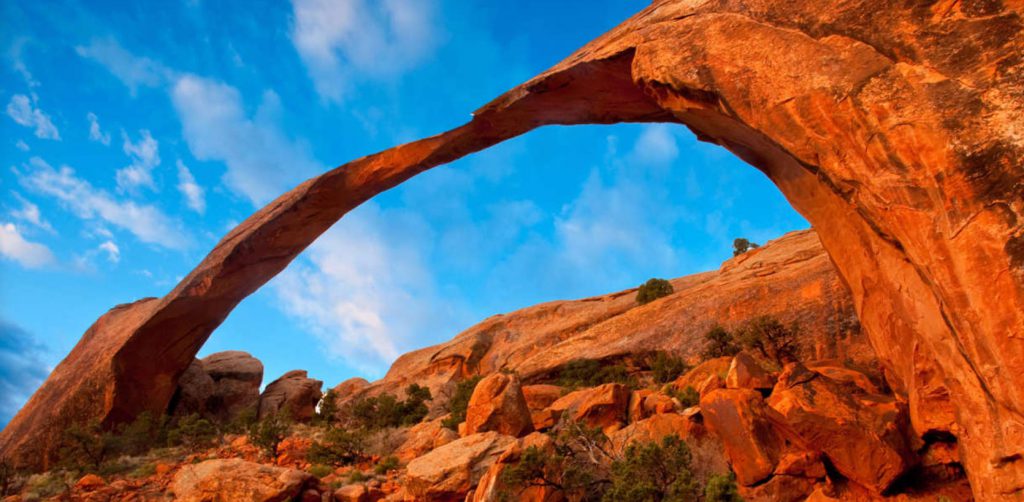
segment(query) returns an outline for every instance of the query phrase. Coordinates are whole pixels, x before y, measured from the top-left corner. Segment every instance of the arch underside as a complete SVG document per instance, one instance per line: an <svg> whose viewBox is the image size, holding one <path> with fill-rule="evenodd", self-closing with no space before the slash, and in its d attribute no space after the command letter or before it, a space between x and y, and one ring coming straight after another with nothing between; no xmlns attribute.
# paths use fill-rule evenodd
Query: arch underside
<svg viewBox="0 0 1024 502"><path fill-rule="evenodd" d="M114 308L95 323L0 436L0 452L31 466L48 462L62 426L85 417L98 417L109 423L127 420L144 411L164 411L180 376L209 336L239 302L267 282L343 215L368 199L424 171L544 125L657 121L685 123L702 140L720 144L768 175L798 211L811 222L852 293L861 322L898 393L909 400L914 428L920 435L939 431L956 436L976 497L1020 497L1024 482L1024 344L1024 138L1012 125L1024 123L1024 49L1018 5L976 15L941 1L928 6L882 6L868 0L835 6L796 1L751 0L744 2L659 1L557 65L478 110L471 122L450 131L350 162L290 190L228 233L200 265L165 296ZM948 55L978 45L973 58L953 58Z"/></svg>

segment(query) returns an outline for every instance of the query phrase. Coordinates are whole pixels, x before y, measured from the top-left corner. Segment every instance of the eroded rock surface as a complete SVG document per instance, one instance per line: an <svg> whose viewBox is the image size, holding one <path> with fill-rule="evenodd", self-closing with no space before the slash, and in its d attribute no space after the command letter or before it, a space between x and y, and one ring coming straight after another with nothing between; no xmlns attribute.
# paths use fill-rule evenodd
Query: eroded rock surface
<svg viewBox="0 0 1024 502"><path fill-rule="evenodd" d="M856 311L897 392L908 397L914 428L956 435L977 497L1019 499L1024 493L1024 218L1024 56L1020 0L907 2L792 0L658 1L548 70L478 110L470 123L449 132L356 160L306 182L269 204L230 232L199 265L166 296L116 307L99 319L0 436L0 453L21 465L41 466L51 460L61 432L71 423L97 417L107 424L129 420L143 411L163 412L201 345L238 302L265 283L350 209L420 172L544 125L660 121L685 123L703 140L718 143L763 171L814 226L853 297ZM488 364L472 355L472 341L458 351L418 354L460 372L465 363ZM650 339L665 338L663 331L650 331Z"/></svg>
<svg viewBox="0 0 1024 502"><path fill-rule="evenodd" d="M184 467L175 476L171 488L176 500L184 502L198 502L240 500L258 502L276 502L296 499L307 485L315 481L313 476L300 470L274 467L237 459L215 459Z"/></svg>
<svg viewBox="0 0 1024 502"><path fill-rule="evenodd" d="M534 430L529 409L519 379L514 375L502 373L495 373L484 378L478 383L469 401L466 413L466 434L474 434L480 432L495 431L505 435L520 437Z"/></svg>
<svg viewBox="0 0 1024 502"><path fill-rule="evenodd" d="M269 384L259 398L259 419L285 413L292 419L298 421L309 421L315 413L315 407L322 397L321 389L323 382L309 377L306 370L294 370L288 372Z"/></svg>

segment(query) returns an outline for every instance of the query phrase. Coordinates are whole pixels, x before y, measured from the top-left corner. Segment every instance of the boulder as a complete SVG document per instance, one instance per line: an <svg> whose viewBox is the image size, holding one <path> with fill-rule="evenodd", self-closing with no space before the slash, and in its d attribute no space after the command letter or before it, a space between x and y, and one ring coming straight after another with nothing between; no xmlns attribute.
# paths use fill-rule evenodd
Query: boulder
<svg viewBox="0 0 1024 502"><path fill-rule="evenodd" d="M213 416L226 421L246 410L256 410L259 399L259 391L263 376L263 366L260 361L246 352L238 351L225 351L212 354L202 359L202 366L214 383L214 389L207 406L208 412Z"/></svg>
<svg viewBox="0 0 1024 502"><path fill-rule="evenodd" d="M514 500L526 502L560 502L565 499L563 493L553 487L545 486L515 486L511 485L503 479L503 473L520 461L523 452L532 447L538 448L543 453L553 453L553 442L549 435L535 432L520 439L504 451L491 466L480 480L478 485L472 493L471 502L504 502L508 500Z"/></svg>
<svg viewBox="0 0 1024 502"><path fill-rule="evenodd" d="M767 406L760 393L750 389L719 389L710 392L701 398L700 407L706 425L723 443L725 452L736 475L738 483L743 486L752 486L772 476L779 461L787 446L786 438L778 432L776 425L781 419L775 411Z"/></svg>
<svg viewBox="0 0 1024 502"><path fill-rule="evenodd" d="M444 501L461 500L479 481L500 455L511 445L515 443L515 438L490 431L464 437L440 447L410 462L406 469L406 484L405 489L414 500L423 501Z"/></svg>
<svg viewBox="0 0 1024 502"><path fill-rule="evenodd" d="M532 411L543 410L563 396L563 388L555 385L543 384L525 385L521 387L528 407Z"/></svg>
<svg viewBox="0 0 1024 502"><path fill-rule="evenodd" d="M647 442L651 441L660 442L663 437L674 434L684 439L690 436L690 431L694 424L690 419L678 414L657 414L647 418L633 423L612 433L609 437L613 449L620 451L633 442Z"/></svg>
<svg viewBox="0 0 1024 502"><path fill-rule="evenodd" d="M611 383L569 393L553 403L548 409L561 416L577 422L582 422L591 427L600 427L606 434L622 426L627 420L627 414L631 392L623 384Z"/></svg>
<svg viewBox="0 0 1024 502"><path fill-rule="evenodd" d="M346 380L337 385L333 388L329 390L329 393L340 403L349 399L364 389L370 386L370 384L366 379L359 377L355 377Z"/></svg>
<svg viewBox="0 0 1024 502"><path fill-rule="evenodd" d="M316 482L312 475L300 470L269 466L238 459L214 459L182 467L175 475L170 488L178 502L236 501L277 502L296 499L311 485Z"/></svg>
<svg viewBox="0 0 1024 502"><path fill-rule="evenodd" d="M703 361L672 382L672 387L677 391L683 390L687 387L692 387L699 390L701 386L713 376L720 379L726 377L732 361L731 357L726 356Z"/></svg>
<svg viewBox="0 0 1024 502"><path fill-rule="evenodd" d="M298 421L308 421L314 416L316 407L322 397L321 389L322 381L309 378L305 370L294 370L286 373L281 377L268 385L259 398L259 418L276 415L283 412L289 413L291 418Z"/></svg>
<svg viewBox="0 0 1024 502"><path fill-rule="evenodd" d="M792 363L786 366L768 401L769 405L784 417L786 422L802 439L827 456L830 462L841 474L876 494L882 494L897 479L916 463L916 458L908 442L910 427L906 405L889 396L851 393L848 386L810 370L798 363Z"/></svg>
<svg viewBox="0 0 1024 502"><path fill-rule="evenodd" d="M839 382L852 384L864 392L871 394L877 394L881 393L878 388L867 375L861 372L845 367L832 364L824 364L808 363L808 368L833 380Z"/></svg>
<svg viewBox="0 0 1024 502"><path fill-rule="evenodd" d="M173 416L184 416L192 414L197 414L209 418L208 407L215 391L216 383L206 370L201 360L195 358L179 379L178 388L169 406L169 414Z"/></svg>
<svg viewBox="0 0 1024 502"><path fill-rule="evenodd" d="M769 390L774 387L776 380L766 371L761 367L753 357L744 352L740 352L733 358L729 367L725 381L726 387L731 389L740 388L745 388L757 390Z"/></svg>
<svg viewBox="0 0 1024 502"><path fill-rule="evenodd" d="M519 379L514 375L502 373L494 373L484 378L477 384L468 404L466 414L466 434L471 435L480 432L495 431L508 436L518 437L533 431L531 416Z"/></svg>
<svg viewBox="0 0 1024 502"><path fill-rule="evenodd" d="M406 463L431 451L459 438L459 434L441 424L443 418L430 421L425 421L413 426L406 432L404 441L396 450L394 454L401 462Z"/></svg>
<svg viewBox="0 0 1024 502"><path fill-rule="evenodd" d="M696 389L701 397L705 396L712 391L718 389L725 388L725 380L716 374L712 374L707 377Z"/></svg>

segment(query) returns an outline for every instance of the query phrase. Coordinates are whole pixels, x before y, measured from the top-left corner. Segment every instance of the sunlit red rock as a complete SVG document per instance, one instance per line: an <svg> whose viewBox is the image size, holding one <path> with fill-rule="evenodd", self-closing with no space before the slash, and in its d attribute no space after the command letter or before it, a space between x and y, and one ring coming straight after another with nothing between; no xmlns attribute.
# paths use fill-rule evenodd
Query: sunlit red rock
<svg viewBox="0 0 1024 502"><path fill-rule="evenodd" d="M175 476L171 487L175 500L183 502L198 502L240 500L259 502L273 502L293 499L301 495L309 484L314 482L313 476L300 470L269 466L237 459L214 459L183 467Z"/></svg>
<svg viewBox="0 0 1024 502"><path fill-rule="evenodd" d="M508 436L518 437L534 431L530 412L518 376L502 373L495 373L484 378L477 384L469 402L466 412L466 435L480 432L495 431Z"/></svg>
<svg viewBox="0 0 1024 502"><path fill-rule="evenodd" d="M440 447L410 462L406 470L406 490L413 500L438 501L461 500L480 480L490 467L505 450L515 442L514 438L491 431L464 437Z"/></svg>
<svg viewBox="0 0 1024 502"><path fill-rule="evenodd" d="M309 377L305 370L294 370L286 373L268 385L260 396L258 417L262 418L274 416L283 413L288 414L289 418L298 421L309 421L315 413L315 408L322 397L321 388L323 382Z"/></svg>

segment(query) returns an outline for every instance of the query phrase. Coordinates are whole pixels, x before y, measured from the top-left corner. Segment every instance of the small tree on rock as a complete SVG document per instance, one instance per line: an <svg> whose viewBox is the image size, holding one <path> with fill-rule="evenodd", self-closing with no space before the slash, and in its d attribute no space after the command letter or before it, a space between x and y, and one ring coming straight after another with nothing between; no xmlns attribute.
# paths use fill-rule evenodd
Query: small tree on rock
<svg viewBox="0 0 1024 502"><path fill-rule="evenodd" d="M719 325L714 325L704 336L706 343L704 350L702 352L702 358L706 360L722 357L735 355L740 349L735 342L732 334Z"/></svg>
<svg viewBox="0 0 1024 502"><path fill-rule="evenodd" d="M733 247L734 245L733 256L735 257L745 253L750 250L760 247L757 243L752 242L745 238L738 238L734 240Z"/></svg>
<svg viewBox="0 0 1024 502"><path fill-rule="evenodd" d="M784 326L781 322L770 316L760 316L745 323L738 332L737 337L744 348L756 351L766 358L775 361L781 365L795 361L799 352L799 326L795 323L789 327Z"/></svg>
<svg viewBox="0 0 1024 502"><path fill-rule="evenodd" d="M642 305L671 294L675 291L672 286L667 280L658 278L652 278L638 288L637 302Z"/></svg>

